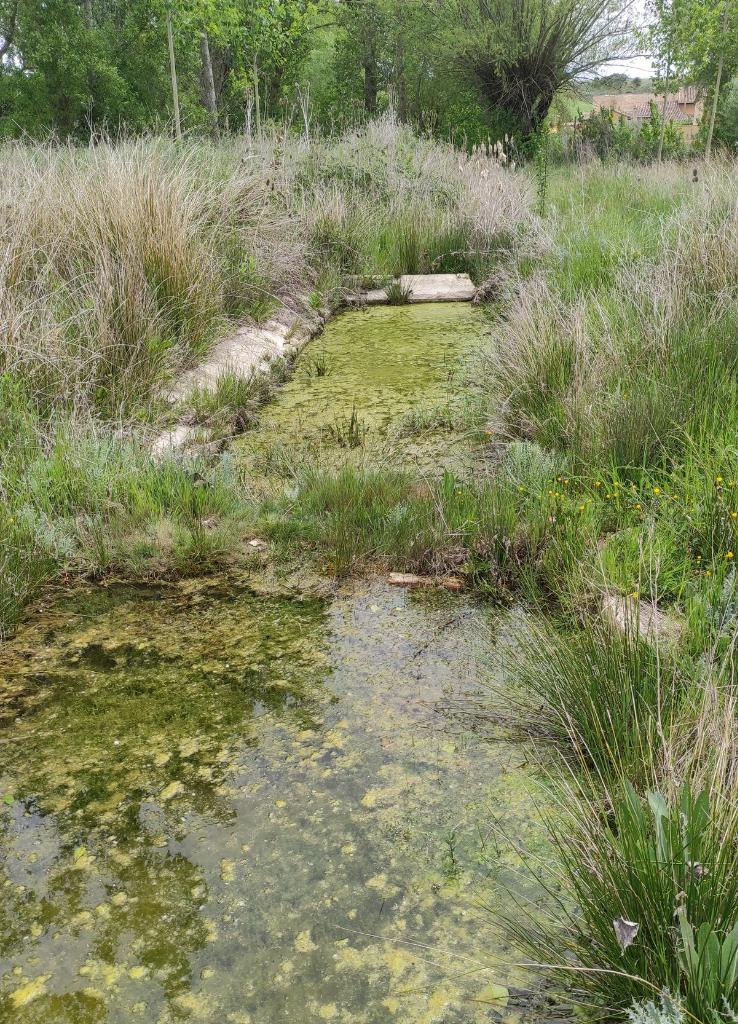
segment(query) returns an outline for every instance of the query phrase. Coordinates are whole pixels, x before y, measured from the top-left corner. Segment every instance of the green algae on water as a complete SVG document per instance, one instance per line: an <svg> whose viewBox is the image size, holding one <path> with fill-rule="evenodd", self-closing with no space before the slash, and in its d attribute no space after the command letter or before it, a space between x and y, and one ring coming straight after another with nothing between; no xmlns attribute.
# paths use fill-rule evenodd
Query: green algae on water
<svg viewBox="0 0 738 1024"><path fill-rule="evenodd" d="M485 827L498 815L518 837L530 833L533 814L524 750L501 735L492 746L478 742L433 710L440 701L476 688L484 671L477 655L478 636L489 629L490 613L447 596L415 596L377 585L346 592L332 603L264 598L211 582L158 589L119 587L66 599L7 647L0 671L5 736L0 813L0 856L3 903L0 1018L23 1024L105 1021L347 1022L425 1024L526 1018L514 990L525 981L480 899L493 902L498 886L514 872L515 859Z"/></svg>
<svg viewBox="0 0 738 1024"><path fill-rule="evenodd" d="M317 457L323 465L357 457L391 458L394 465L422 458L424 463L458 457L452 449L463 443L452 435L463 404L465 362L478 346L486 324L481 312L465 303L435 303L348 311L329 323L324 333L312 341L299 356L293 377L279 391L274 401L262 411L258 429L247 433L238 445L243 458L254 461L258 472L270 471L282 464Z"/></svg>

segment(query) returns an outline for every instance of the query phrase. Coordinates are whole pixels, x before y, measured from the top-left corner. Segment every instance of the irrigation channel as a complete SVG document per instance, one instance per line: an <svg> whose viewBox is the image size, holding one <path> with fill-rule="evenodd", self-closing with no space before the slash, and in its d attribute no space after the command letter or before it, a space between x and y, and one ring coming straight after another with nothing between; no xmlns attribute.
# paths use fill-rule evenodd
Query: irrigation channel
<svg viewBox="0 0 738 1024"><path fill-rule="evenodd" d="M494 611L456 593L394 589L378 578L339 587L330 599L260 590L247 571L164 586L86 585L48 602L2 651L0 666L0 889L2 896L0 1019L20 1024L196 1021L237 1024L346 1022L365 1024L544 1020L545 993L536 998L492 912L510 886L521 887L514 841L536 844L535 769L524 744L495 729L474 730L471 717L443 709L465 707L499 671L500 653L523 617ZM303 351L294 377L230 456L271 467L301 447L323 458L384 458L391 442L398 457L428 466L464 463L465 442L446 427L408 435L400 426L422 410L453 401L455 376L484 329L480 313L463 304L386 308L346 314ZM368 442L351 450L340 443L343 420L352 421Z"/></svg>

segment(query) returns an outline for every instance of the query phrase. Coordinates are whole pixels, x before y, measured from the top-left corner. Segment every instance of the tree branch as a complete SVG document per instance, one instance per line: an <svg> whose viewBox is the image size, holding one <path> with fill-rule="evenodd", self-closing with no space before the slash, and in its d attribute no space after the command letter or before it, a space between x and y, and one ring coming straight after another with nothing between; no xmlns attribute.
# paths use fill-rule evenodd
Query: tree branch
<svg viewBox="0 0 738 1024"><path fill-rule="evenodd" d="M8 50L13 43L17 27L18 7L19 0L14 0L10 8L8 28L4 31L0 45L0 63L3 60Z"/></svg>

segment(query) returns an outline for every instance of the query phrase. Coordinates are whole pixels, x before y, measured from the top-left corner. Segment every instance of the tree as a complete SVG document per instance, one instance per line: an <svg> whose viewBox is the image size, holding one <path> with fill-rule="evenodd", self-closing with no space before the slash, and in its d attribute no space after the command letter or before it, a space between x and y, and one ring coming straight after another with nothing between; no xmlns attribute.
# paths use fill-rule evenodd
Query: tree
<svg viewBox="0 0 738 1024"><path fill-rule="evenodd" d="M710 98L706 111L705 134L705 150L708 157L711 149L721 89L738 68L738 17L733 0L651 0L649 7L651 21L646 36L657 65L661 70L667 65L671 68L675 77L702 86Z"/></svg>
<svg viewBox="0 0 738 1024"><path fill-rule="evenodd" d="M609 0L453 0L448 6L450 16L449 35L453 58L474 82L485 102L508 113L526 136L534 133L546 116L555 94L564 86L601 65L605 60L631 54L633 43L629 14L632 0L617 4Z"/></svg>
<svg viewBox="0 0 738 1024"><path fill-rule="evenodd" d="M0 63L4 61L6 55L13 44L17 28L18 18L18 10L19 4L18 0L10 0L10 2L0 5Z"/></svg>

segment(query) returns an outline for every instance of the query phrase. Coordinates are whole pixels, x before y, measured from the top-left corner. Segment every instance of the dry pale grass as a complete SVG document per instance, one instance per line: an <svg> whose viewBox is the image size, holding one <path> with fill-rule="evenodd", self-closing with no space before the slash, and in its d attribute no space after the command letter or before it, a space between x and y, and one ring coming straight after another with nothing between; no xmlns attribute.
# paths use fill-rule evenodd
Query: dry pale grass
<svg viewBox="0 0 738 1024"><path fill-rule="evenodd" d="M460 155L450 146L417 136L387 117L341 139L308 141L274 133L253 146L236 139L217 147L195 142L177 146L160 139L101 143L90 148L7 146L0 153L3 184L0 194L0 366L23 378L41 406L64 405L117 416L145 406L164 378L175 376L200 356L234 318L267 315L274 306L307 288L322 273L473 269L481 273L498 251L534 224L527 178L502 171L491 158Z"/></svg>
<svg viewBox="0 0 738 1024"><path fill-rule="evenodd" d="M299 231L293 228L288 259L273 242L286 217L268 201L264 181L246 165L231 166L225 178L217 166L207 168L196 145L177 149L155 140L116 145L103 143L88 150L13 147L2 154L3 187L0 193L0 319L5 327L0 349L0 365L25 379L36 400L110 412L145 403L148 393L163 376L173 374L195 358L223 328L225 318L248 307L249 299L282 286L288 277L306 275Z"/></svg>

